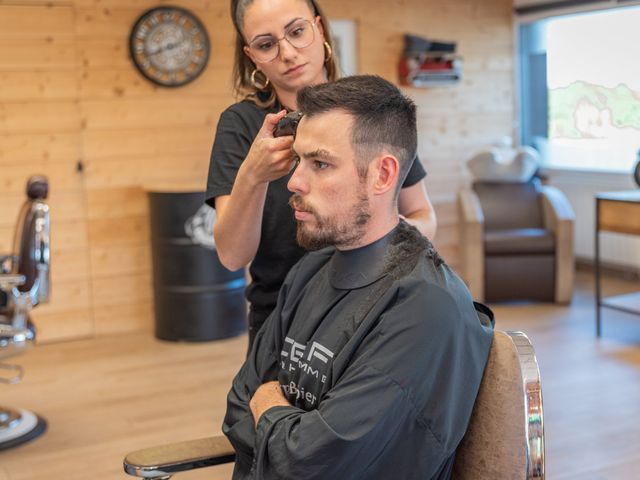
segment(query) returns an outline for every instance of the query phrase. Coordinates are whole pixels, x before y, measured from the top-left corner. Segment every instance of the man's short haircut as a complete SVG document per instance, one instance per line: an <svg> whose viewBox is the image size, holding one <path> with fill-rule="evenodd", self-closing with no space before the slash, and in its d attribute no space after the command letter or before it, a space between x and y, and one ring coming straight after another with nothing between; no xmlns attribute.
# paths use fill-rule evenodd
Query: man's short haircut
<svg viewBox="0 0 640 480"><path fill-rule="evenodd" d="M397 194L416 155L417 144L416 107L413 101L401 93L397 87L380 77L372 75L361 75L346 77L335 81L301 89L297 96L298 110L308 117L334 110L342 110L352 115L354 120L351 136L351 143L355 153L357 170L361 177L365 177L370 161L376 156L384 152L394 155L398 159L400 166L399 178L396 190Z"/></svg>

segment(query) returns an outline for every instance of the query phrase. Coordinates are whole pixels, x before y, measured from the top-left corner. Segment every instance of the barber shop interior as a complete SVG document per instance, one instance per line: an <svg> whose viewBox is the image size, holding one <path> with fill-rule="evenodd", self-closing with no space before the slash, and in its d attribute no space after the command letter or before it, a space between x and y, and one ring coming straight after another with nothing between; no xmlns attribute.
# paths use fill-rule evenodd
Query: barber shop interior
<svg viewBox="0 0 640 480"><path fill-rule="evenodd" d="M251 480L626 480L637 479L640 441L640 8L640 0L348 0L0 0L0 480L168 479Z"/></svg>

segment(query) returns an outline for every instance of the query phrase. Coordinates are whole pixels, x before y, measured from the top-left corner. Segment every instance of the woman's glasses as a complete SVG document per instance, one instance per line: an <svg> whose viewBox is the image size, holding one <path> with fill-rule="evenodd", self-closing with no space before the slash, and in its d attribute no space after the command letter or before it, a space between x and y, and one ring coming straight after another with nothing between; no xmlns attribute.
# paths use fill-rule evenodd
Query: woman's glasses
<svg viewBox="0 0 640 480"><path fill-rule="evenodd" d="M278 38L268 35L260 36L254 40L248 45L252 52L256 61L261 62L271 62L280 54L280 42L285 39L295 48L304 48L309 46L314 40L314 31L313 26L316 24L304 19L299 19L294 22L286 29L283 37Z"/></svg>

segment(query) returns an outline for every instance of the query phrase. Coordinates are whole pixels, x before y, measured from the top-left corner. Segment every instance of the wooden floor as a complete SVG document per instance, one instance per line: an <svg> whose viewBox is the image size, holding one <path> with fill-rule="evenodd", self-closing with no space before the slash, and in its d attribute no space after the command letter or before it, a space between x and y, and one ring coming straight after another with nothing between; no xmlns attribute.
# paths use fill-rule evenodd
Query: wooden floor
<svg viewBox="0 0 640 480"><path fill-rule="evenodd" d="M20 385L0 386L0 399L3 404L31 409L48 419L49 429L44 436L29 444L0 453L0 480L24 480L57 479L72 480L129 478L122 472L121 461L127 452L147 446L210 435L219 431L229 384L244 355L246 337L204 344L178 344L157 341L149 333L39 346L18 359L26 369L26 377ZM637 479L640 461L640 317L604 310L604 336L598 341L594 335L594 308L590 273L580 273L572 307L524 304L493 306L497 319L497 329L524 330L533 341L539 361L543 382L547 469L547 479L570 480ZM176 477L186 479L229 479L229 467L219 467ZM608 279L606 285L609 291L618 293L640 288L637 283Z"/></svg>

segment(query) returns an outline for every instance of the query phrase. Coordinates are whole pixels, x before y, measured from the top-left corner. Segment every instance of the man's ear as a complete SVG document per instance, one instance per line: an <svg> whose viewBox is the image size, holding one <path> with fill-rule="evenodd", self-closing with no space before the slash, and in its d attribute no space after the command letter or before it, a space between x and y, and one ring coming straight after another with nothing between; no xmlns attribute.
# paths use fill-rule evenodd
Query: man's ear
<svg viewBox="0 0 640 480"><path fill-rule="evenodd" d="M386 154L378 158L372 163L374 167L374 182L373 184L374 194L380 195L390 191L395 191L395 187L399 176L399 162L394 156Z"/></svg>

